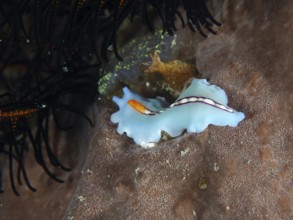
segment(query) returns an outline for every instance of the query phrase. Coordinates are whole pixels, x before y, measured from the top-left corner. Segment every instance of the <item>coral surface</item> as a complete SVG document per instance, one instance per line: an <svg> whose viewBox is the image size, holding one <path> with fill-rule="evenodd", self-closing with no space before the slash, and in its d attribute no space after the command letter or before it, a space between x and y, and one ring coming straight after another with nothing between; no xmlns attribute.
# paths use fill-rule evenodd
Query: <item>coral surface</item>
<svg viewBox="0 0 293 220"><path fill-rule="evenodd" d="M141 149L126 137L120 136L115 132L115 126L108 122L110 115L117 109L111 106L104 108L104 126L96 131L92 143L91 150L84 170L90 170L90 173L84 172L78 189L66 215L75 219L226 219L292 219L293 200L292 187L293 158L292 143L293 98L292 94L293 73L292 52L293 22L292 18L293 6L292 1L260 1L256 2L236 1L224 1L223 7L215 6L219 14L218 19L224 24L217 35L203 39L184 29L179 29L177 33L177 42L184 42L179 49L183 55L178 57L195 56L197 60L197 67L204 78L209 78L211 82L221 87L227 92L231 107L243 111L248 117L236 128L223 128L211 126L201 134L188 134L176 139L164 142L155 148L146 150ZM84 201L78 200L79 195L83 197Z"/></svg>

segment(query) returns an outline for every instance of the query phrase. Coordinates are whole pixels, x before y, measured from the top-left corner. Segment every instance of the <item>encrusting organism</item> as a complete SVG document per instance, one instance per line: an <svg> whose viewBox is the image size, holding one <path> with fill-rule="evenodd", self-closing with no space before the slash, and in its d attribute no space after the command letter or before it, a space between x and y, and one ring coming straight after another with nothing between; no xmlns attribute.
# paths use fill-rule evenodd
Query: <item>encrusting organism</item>
<svg viewBox="0 0 293 220"><path fill-rule="evenodd" d="M144 70L145 76L145 80L150 83L155 85L156 87L160 87L160 90L165 90L169 93L174 96L178 96L184 87L186 83L192 78L200 78L201 76L196 67L195 63L189 63L179 60L172 60L168 62L162 62L159 55L157 51L150 54L152 61L150 65Z"/></svg>

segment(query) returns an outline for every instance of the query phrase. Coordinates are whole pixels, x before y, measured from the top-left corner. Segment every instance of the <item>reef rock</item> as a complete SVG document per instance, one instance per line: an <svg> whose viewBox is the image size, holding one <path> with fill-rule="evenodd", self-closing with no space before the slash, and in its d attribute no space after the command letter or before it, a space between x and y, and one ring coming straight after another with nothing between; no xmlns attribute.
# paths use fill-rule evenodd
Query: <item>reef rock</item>
<svg viewBox="0 0 293 220"><path fill-rule="evenodd" d="M204 78L209 78L211 82L218 85L226 91L229 97L230 106L244 112L247 117L237 128L211 126L201 134L186 134L178 138L160 143L157 147L150 149L143 149L136 145L128 137L118 135L115 131L115 126L110 123L110 115L117 110L116 106L100 103L105 106L102 111L101 126L97 127L91 143L91 147L79 186L68 209L67 219L293 219L293 196L292 191L293 155L292 146L293 132L292 127L293 117L293 71L292 53L293 25L293 3L289 1L271 1L254 2L240 1L224 1L224 4L217 3L213 5L218 13L217 17L223 24L216 35L210 35L206 40L186 29L178 29L177 35L178 57L196 56L197 66Z"/></svg>

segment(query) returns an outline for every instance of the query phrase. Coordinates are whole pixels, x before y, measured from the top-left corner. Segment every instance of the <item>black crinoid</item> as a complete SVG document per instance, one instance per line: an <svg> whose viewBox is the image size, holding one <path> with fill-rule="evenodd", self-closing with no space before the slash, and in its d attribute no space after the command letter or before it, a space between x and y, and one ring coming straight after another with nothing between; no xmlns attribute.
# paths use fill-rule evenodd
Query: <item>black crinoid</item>
<svg viewBox="0 0 293 220"><path fill-rule="evenodd" d="M29 180L25 167L26 152L30 150L34 152L36 162L41 166L48 175L58 182L63 182L51 170L52 165L64 170L69 170L58 159L50 143L49 132L49 120L51 115L57 127L61 130L68 130L72 126L65 126L66 122L59 122L59 110L82 117L92 124L91 118L86 115L78 100L92 100L97 94L96 82L100 78L99 69L102 63L108 60L109 47L113 48L114 55L122 61L118 51L117 37L124 21L131 21L136 19L151 30L155 29L151 17L160 17L164 31L172 35L176 29L175 21L180 20L183 25L187 24L192 31L198 31L201 35L206 36L204 30L213 33L212 25L220 25L210 14L203 0L63 0L2 0L0 7L0 147L1 159L7 159L12 189L18 195L16 185L24 182L31 190L35 191ZM28 115L32 115L33 120L27 120ZM0 175L4 169L0 168ZM44 162L49 160L51 164Z"/></svg>

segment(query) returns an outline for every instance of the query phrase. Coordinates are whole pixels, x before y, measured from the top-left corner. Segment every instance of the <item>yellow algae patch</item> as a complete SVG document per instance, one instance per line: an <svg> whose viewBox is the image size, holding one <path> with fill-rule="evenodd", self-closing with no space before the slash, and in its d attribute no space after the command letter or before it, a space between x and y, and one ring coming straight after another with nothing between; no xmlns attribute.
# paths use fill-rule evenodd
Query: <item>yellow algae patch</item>
<svg viewBox="0 0 293 220"><path fill-rule="evenodd" d="M200 74L197 70L195 64L192 64L178 60L174 60L167 62L162 62L156 50L151 54L150 54L152 61L151 65L143 72L147 73L146 77L149 81L154 82L161 85L164 84L166 85L177 92L181 91L183 88L186 82L191 78L200 78Z"/></svg>

